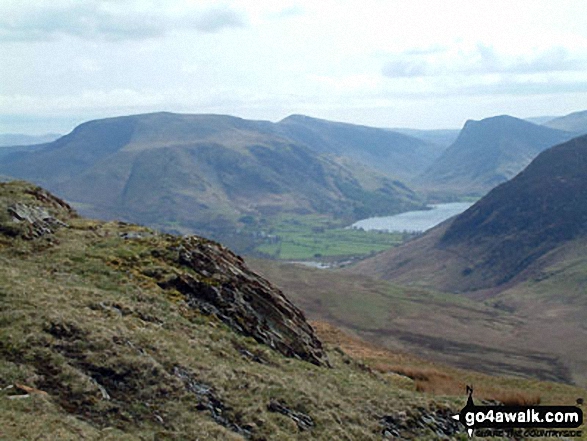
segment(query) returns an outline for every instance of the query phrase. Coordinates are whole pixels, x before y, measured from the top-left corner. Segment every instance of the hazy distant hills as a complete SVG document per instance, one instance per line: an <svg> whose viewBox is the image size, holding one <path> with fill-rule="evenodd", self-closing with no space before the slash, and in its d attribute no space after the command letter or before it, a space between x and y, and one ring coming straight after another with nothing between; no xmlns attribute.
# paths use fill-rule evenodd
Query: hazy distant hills
<svg viewBox="0 0 587 441"><path fill-rule="evenodd" d="M560 117L557 115L548 115L546 116L541 116L524 118L524 121L525 120L532 123L541 125Z"/></svg>
<svg viewBox="0 0 587 441"><path fill-rule="evenodd" d="M404 128L394 128L389 130L397 132L437 145L442 148L437 151L438 155L442 154L443 149L451 145L457 138L460 132L460 129L435 129L427 130Z"/></svg>
<svg viewBox="0 0 587 441"><path fill-rule="evenodd" d="M497 187L461 215L448 221L417 239L361 263L357 267L359 271L388 279L431 286L447 291L466 292L503 286L537 264L540 259L557 248L587 236L587 229L587 135L572 140L541 153L525 170L510 181Z"/></svg>
<svg viewBox="0 0 587 441"><path fill-rule="evenodd" d="M497 185L508 180L519 172L542 151L551 146L570 139L573 135L567 132L533 124L527 121L508 116L498 116L478 121L467 121L455 142L445 150L442 154L415 182L432 193L456 195L482 195Z"/></svg>
<svg viewBox="0 0 587 441"><path fill-rule="evenodd" d="M72 133L42 147L39 151L6 157L0 165L0 173L34 181L77 203L83 213L104 218L120 217L170 230L201 232L217 237L227 231L238 227L240 218L247 216L255 218L285 213L310 214L319 213L341 218L355 219L371 215L397 212L421 206L421 202L413 192L399 182L340 160L319 154L306 146L279 134L283 131L270 122L252 121L222 115L182 115L167 113L156 113L91 121L78 126Z"/></svg>
<svg viewBox="0 0 587 441"><path fill-rule="evenodd" d="M40 144L50 142L55 140L62 135L50 133L49 134L34 136L36 135L12 134L0 134L0 147L9 146L24 146L29 145Z"/></svg>
<svg viewBox="0 0 587 441"><path fill-rule="evenodd" d="M36 136L32 136L19 134L0 134L0 161L3 158L13 154L18 154L24 152L36 150L42 147L42 143L48 143L57 139L61 136L60 135L54 134L49 134Z"/></svg>
<svg viewBox="0 0 587 441"><path fill-rule="evenodd" d="M303 144L320 153L325 153L349 157L392 176L402 179L409 179L425 170L443 151L445 147L436 145L428 141L389 130L345 123L333 122L301 115L292 115L277 123L278 133L287 138Z"/></svg>
<svg viewBox="0 0 587 441"><path fill-rule="evenodd" d="M565 116L556 118L549 121L543 124L544 126L560 130L571 132L578 134L583 134L587 133L587 110L585 111L575 112Z"/></svg>

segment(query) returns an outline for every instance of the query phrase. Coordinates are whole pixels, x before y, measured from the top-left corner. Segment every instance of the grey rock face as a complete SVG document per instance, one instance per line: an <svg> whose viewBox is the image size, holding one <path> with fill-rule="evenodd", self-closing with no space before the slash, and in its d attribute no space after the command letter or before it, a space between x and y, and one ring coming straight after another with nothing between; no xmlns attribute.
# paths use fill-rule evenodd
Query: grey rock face
<svg viewBox="0 0 587 441"><path fill-rule="evenodd" d="M22 203L18 203L8 208L8 213L13 216L13 221L18 223L22 222L30 226L29 231L28 238L38 237L53 233L55 228L60 227L67 227L67 224L50 215L47 210L42 207L32 206Z"/></svg>
<svg viewBox="0 0 587 441"><path fill-rule="evenodd" d="M269 282L246 267L243 260L222 245L193 236L183 238L178 250L178 262L180 266L191 271L185 271L159 285L163 287L171 287L184 294L189 305L216 316L229 326L239 332L250 336L287 356L303 359L317 365L328 365L328 360L312 328L307 322L303 313L285 297L281 291Z"/></svg>

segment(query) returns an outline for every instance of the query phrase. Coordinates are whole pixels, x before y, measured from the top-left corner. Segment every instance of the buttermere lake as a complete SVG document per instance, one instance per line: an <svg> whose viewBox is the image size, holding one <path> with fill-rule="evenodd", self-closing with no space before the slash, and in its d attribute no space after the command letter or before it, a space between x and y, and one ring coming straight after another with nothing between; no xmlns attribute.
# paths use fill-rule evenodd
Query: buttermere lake
<svg viewBox="0 0 587 441"><path fill-rule="evenodd" d="M397 215L381 217L374 217L361 220L354 223L349 227L367 230L378 230L394 232L423 232L437 225L447 219L463 212L473 204L472 202L456 202L431 205L429 210L424 210L405 212Z"/></svg>

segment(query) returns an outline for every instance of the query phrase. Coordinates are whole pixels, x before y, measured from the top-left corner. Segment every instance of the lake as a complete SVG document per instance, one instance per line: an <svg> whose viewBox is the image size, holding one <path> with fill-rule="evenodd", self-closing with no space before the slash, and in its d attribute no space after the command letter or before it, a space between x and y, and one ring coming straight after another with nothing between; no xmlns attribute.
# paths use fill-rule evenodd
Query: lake
<svg viewBox="0 0 587 441"><path fill-rule="evenodd" d="M456 203L447 203L430 205L431 210L424 210L405 212L397 215L381 217L374 217L361 220L354 223L349 227L366 230L378 230L398 232L423 232L437 225L447 219L463 212L474 204L467 202L458 202Z"/></svg>

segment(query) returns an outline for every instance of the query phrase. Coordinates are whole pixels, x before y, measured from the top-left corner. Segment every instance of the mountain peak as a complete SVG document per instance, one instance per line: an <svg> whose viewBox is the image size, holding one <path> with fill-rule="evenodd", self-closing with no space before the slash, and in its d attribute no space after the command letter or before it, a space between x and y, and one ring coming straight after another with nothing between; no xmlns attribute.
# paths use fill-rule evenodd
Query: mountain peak
<svg viewBox="0 0 587 441"><path fill-rule="evenodd" d="M482 128L486 127L497 128L501 128L524 127L540 127L540 126L531 122L508 115L504 114L490 117L479 120L467 120L463 126L463 130L474 128Z"/></svg>
<svg viewBox="0 0 587 441"><path fill-rule="evenodd" d="M534 124L508 115L500 115L478 121L472 120L467 121L454 143L446 149L443 153L419 178L421 183L437 192L447 192L452 194L481 195L503 182L514 176L542 151L552 146L570 139L573 136L569 133Z"/></svg>
<svg viewBox="0 0 587 441"><path fill-rule="evenodd" d="M550 148L538 155L528 167L511 180L496 187L466 211L452 220L447 221L416 240L364 262L358 268L388 278L403 281L421 277L424 273L429 274L424 278L436 288L456 292L463 292L495 288L512 280L548 252L570 241L587 235L587 204L583 197L587 192L587 135Z"/></svg>

